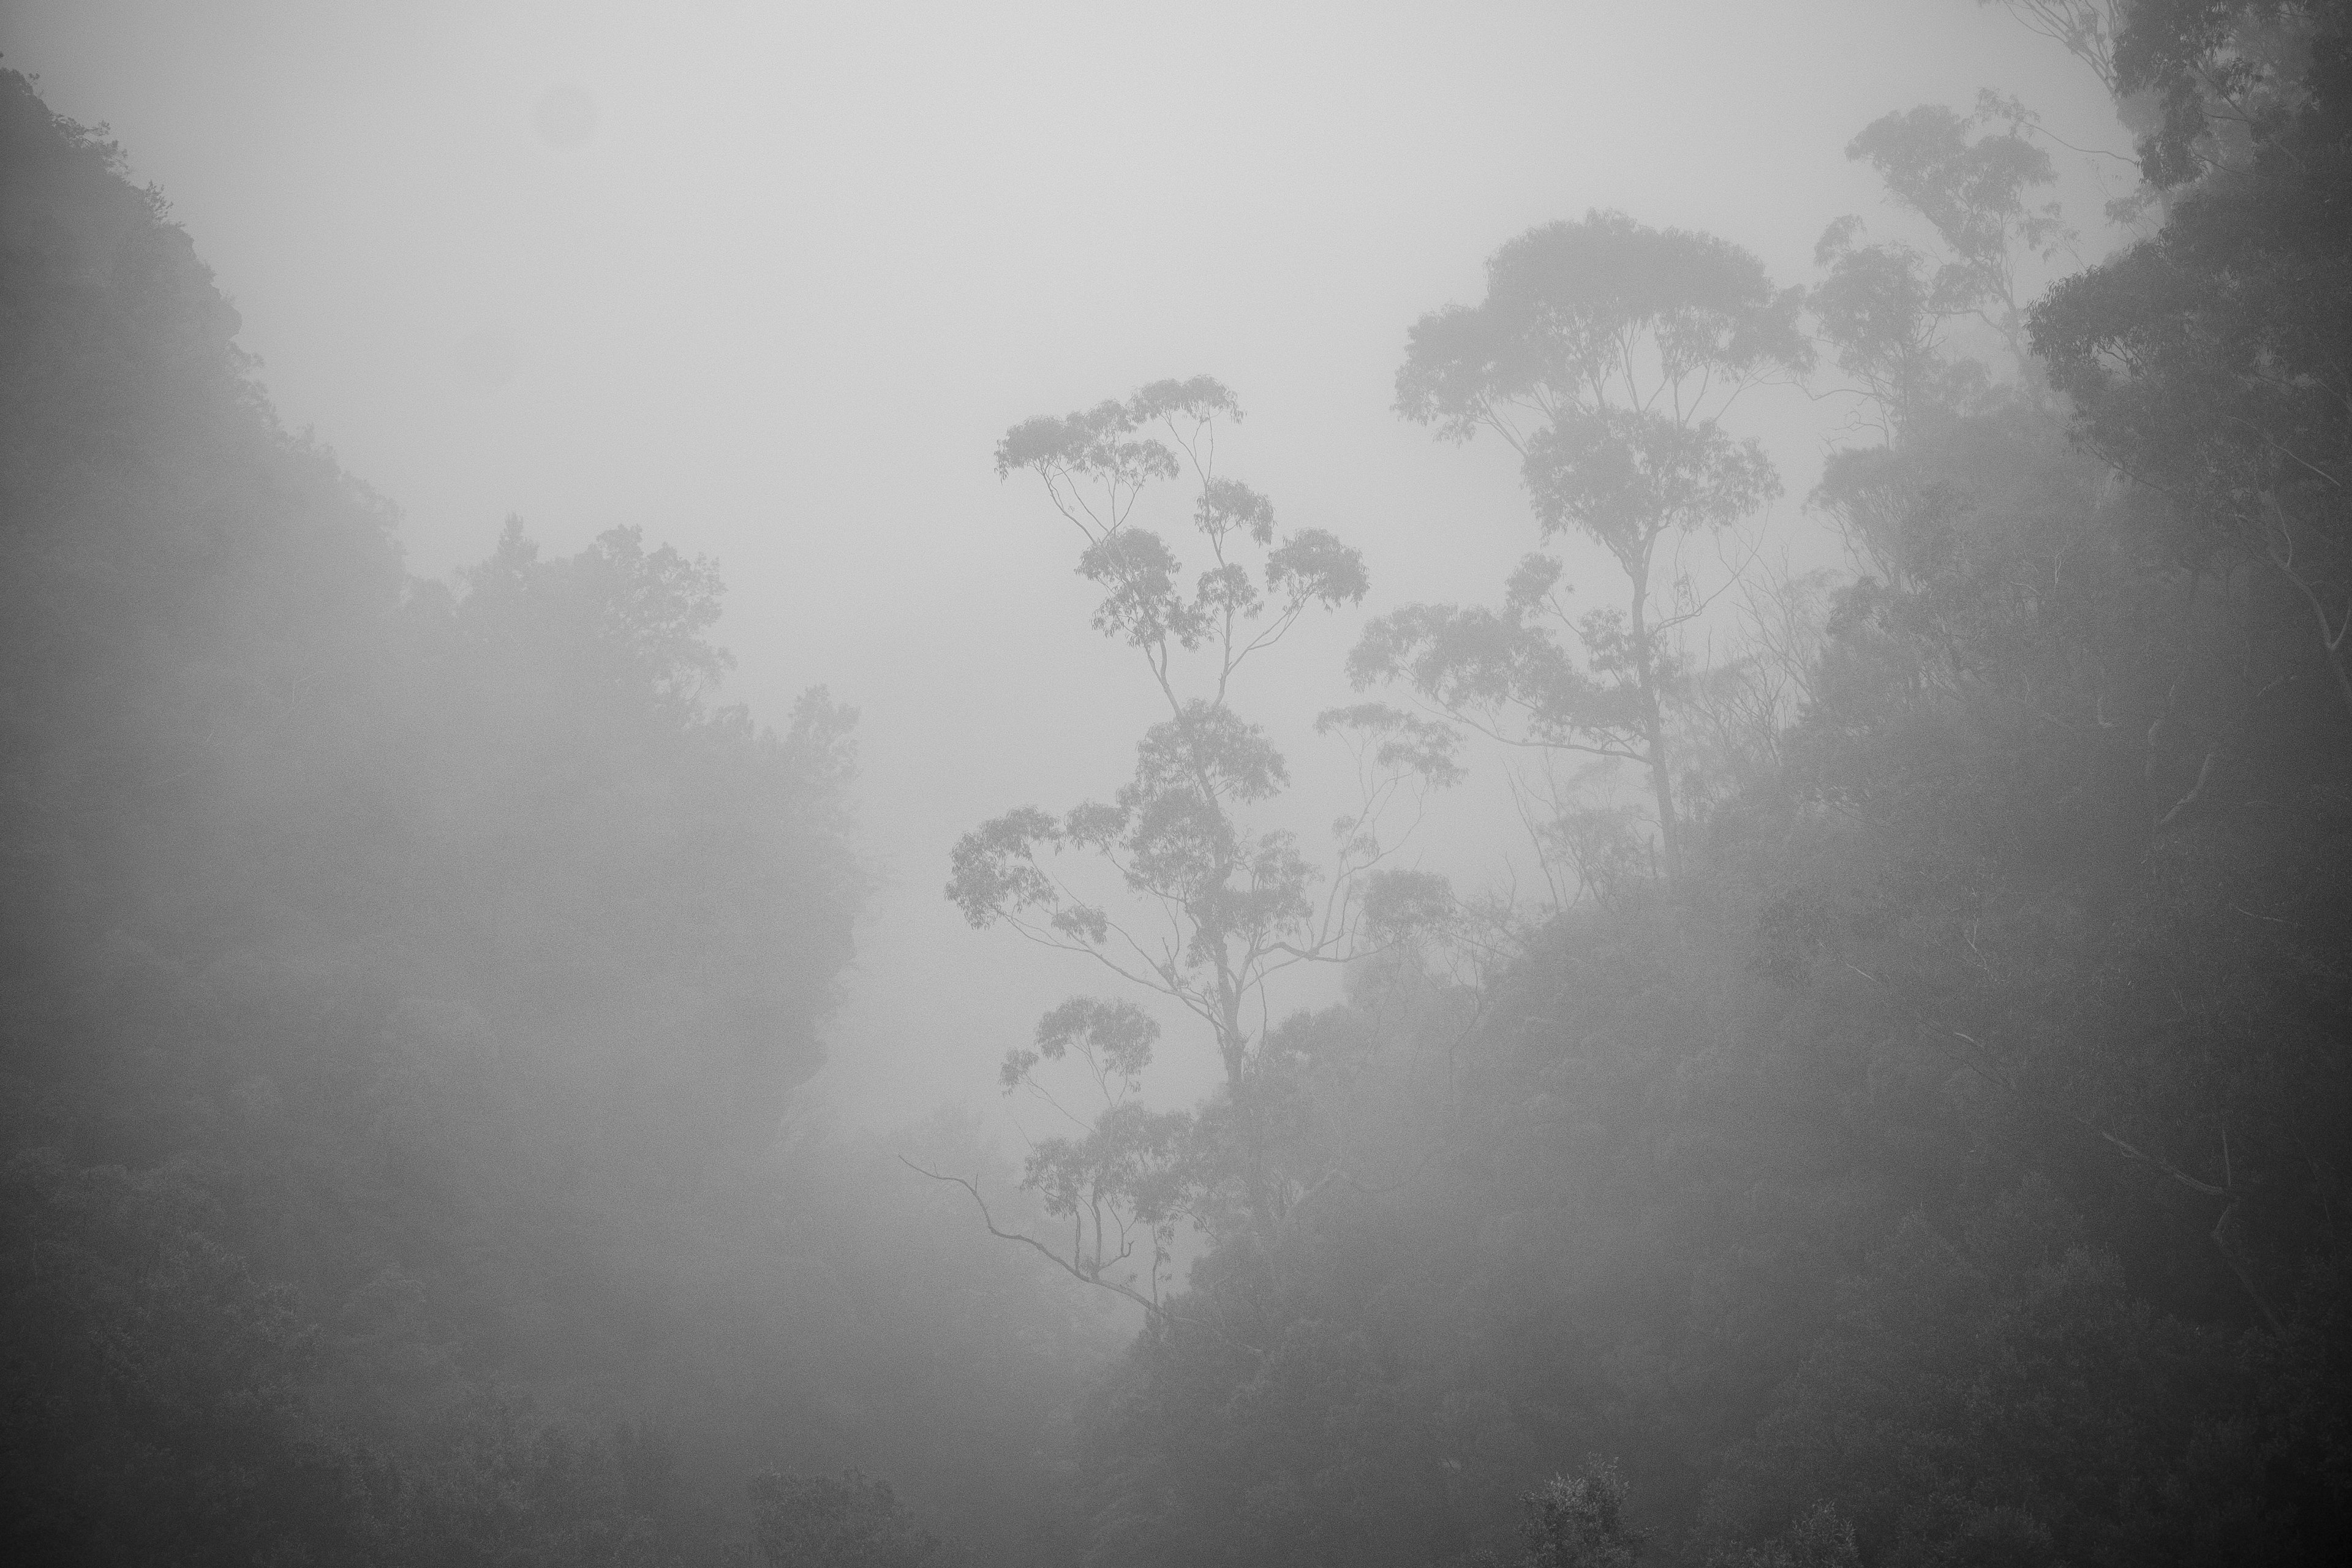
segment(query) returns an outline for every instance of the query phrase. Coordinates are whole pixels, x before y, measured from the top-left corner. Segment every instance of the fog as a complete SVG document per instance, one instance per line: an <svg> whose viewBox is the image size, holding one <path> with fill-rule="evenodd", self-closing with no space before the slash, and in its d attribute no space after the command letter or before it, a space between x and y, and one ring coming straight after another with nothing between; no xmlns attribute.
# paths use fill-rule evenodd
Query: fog
<svg viewBox="0 0 2352 1568"><path fill-rule="evenodd" d="M13 109L8 219L9 790L9 1310L28 1330L10 1419L58 1457L13 1504L44 1560L1139 1564L1700 1564L1712 1568L2328 1561L2347 1537L2344 908L2351 547L2344 519L2344 11L2332 0L1663 0L1651 4L399 4L17 0L0 19ZM1318 715L1376 699L1451 728L1460 781L1400 795L1381 842L1408 903L1235 983L1257 1026L1088 960L1084 907L1043 944L971 833L1017 806L1153 808L1148 733L1175 736L1215 825L1288 829L1319 868L1360 761ZM1138 440L1216 413L1215 468L1273 503L1256 553L1325 530L1361 557L1233 688L1289 767L1262 802L1171 702L1216 685L1210 626L1105 638L1097 606L1150 575L1095 563L1048 484L1089 462L1018 426L1127 398ZM1685 384L1645 317L1612 370L1521 374L1589 302L1505 321L1506 257L1584 244L1708 272L1710 339ZM1623 631L1625 505L1597 447L1621 372L1691 440ZM1537 548L1559 556L1574 611L1529 641L1411 608L1492 605ZM1140 1005L1063 1028L1109 1068L1006 1062L1074 993ZM1198 571L1194 471L1172 462L1134 514ZM1233 932L1160 887L1176 937ZM1753 437L1778 482L1742 491L1735 444ZM170 1454L142 1506L127 1452Z"/></svg>
<svg viewBox="0 0 2352 1568"><path fill-rule="evenodd" d="M1003 808L1108 795L1154 699L1091 632L1070 533L1025 490L994 478L992 444L1021 417L1088 405L1161 376L1216 375L1248 412L1230 464L1290 521L1335 529L1367 553L1371 598L1301 634L1251 709L1286 733L1349 696L1339 665L1365 617L1407 599L1485 600L1535 538L1507 454L1442 447L1391 412L1403 328L1444 301L1475 300L1493 247L1532 225L1600 207L1733 237L1786 284L1808 281L1822 228L1845 212L1900 228L1870 173L1842 156L1855 130L1893 108L2015 92L2082 148L2126 141L2095 78L2003 16L1949 0L1790 5L1202 5L1159 11L1085 5L19 5L3 47L63 113L110 124L224 279L277 406L398 506L410 570L436 576L484 554L509 513L557 551L630 523L723 568L731 699L772 718L814 681L860 710L862 841L883 878L818 1092L853 1121L889 1125L949 1099L992 1101L997 1059L1082 973L967 928L938 891L954 837ZM1769 437L1789 490L1763 524L1805 564L1830 558L1799 504L1846 411L1791 392L1742 413ZM1497 882L1519 833L1499 801L1460 799L1427 827L1429 863ZM2096 166L2064 153L2072 207L2095 215ZM1329 772L1317 779L1311 823L1346 806Z"/></svg>

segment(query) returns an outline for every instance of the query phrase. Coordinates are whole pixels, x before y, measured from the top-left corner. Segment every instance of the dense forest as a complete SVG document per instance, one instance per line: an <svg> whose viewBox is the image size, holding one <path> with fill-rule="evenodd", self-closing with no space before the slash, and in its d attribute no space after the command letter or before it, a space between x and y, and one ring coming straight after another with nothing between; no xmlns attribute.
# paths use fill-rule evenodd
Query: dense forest
<svg viewBox="0 0 2352 1568"><path fill-rule="evenodd" d="M625 529L550 556L518 519L453 582L409 574L392 505L278 421L196 246L110 142L0 75L0 1515L14 1561L101 1563L694 1563L1837 1568L2342 1563L2352 1541L2352 15L2336 0L2021 0L2008 8L2097 74L2138 141L2124 246L2035 294L2019 281L2070 242L2044 136L2022 103L1900 109L1854 133L1886 213L1832 225L1800 287L1730 240L1598 211L1536 226L1492 255L1484 299L1401 322L1395 409L1471 466L1517 462L1533 550L1488 606L1407 603L1355 549L1219 469L1237 395L1205 375L1010 426L997 474L1078 535L1103 636L1160 704L1113 800L990 817L937 870L982 943L1031 938L1099 976L1003 1059L1003 1089L1068 1121L1015 1161L956 1114L889 1137L838 1132L801 1114L872 879L856 848L856 714L812 689L778 730L724 702L718 568ZM1248 703L1293 625L1357 605L1376 610L1345 668L1314 672L1365 786L1326 851L1287 827L1288 763ZM1505 897L1421 870L1398 827L1497 757L1540 758L1570 784L1526 805L1540 890ZM1748 388L1801 386L1853 413L1818 476L1783 476L1740 425ZM1786 489L1840 542L1844 569L1776 573L1738 542ZM1155 1056L1196 1055L1218 1087L1189 1107L1146 1094ZM1340 972L1340 1001L1281 1016L1283 975ZM1675 574L1688 541L1735 564L1718 584Z"/></svg>

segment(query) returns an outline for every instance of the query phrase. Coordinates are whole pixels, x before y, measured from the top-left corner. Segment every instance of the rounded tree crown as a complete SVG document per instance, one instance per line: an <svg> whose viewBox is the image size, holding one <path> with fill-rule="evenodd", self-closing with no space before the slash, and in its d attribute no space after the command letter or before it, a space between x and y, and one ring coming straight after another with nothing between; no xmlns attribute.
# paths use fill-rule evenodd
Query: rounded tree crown
<svg viewBox="0 0 2352 1568"><path fill-rule="evenodd" d="M1807 369L1811 351L1796 321L1801 290L1775 289L1759 259L1716 236L1643 226L1621 213L1594 211L1580 221L1545 225L1507 243L1489 259L1487 298L1477 307L1454 306L1425 316L1411 331L1406 363L1398 375L1398 410L1415 422L1439 424L1449 435L1466 437L1497 402L1533 397L1579 403L1598 395L1598 386L1622 371L1628 347L1636 344L1667 381L1700 374L1742 381Z"/></svg>

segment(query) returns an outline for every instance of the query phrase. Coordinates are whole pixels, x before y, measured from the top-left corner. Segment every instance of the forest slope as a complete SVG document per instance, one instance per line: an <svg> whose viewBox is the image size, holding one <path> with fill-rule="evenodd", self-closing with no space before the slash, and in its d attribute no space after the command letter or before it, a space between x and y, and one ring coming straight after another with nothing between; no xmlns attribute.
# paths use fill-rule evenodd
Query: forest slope
<svg viewBox="0 0 2352 1568"><path fill-rule="evenodd" d="M103 137L53 117L23 77L0 77L0 1182L4 1528L22 1562L639 1562L707 1560L745 1543L752 1468L860 1460L929 1477L913 1487L978 1534L1023 1530L1020 1484L1074 1378L1017 1342L1036 1292L1020 1264L972 1246L932 1195L875 1149L779 1131L837 994L864 883L849 841L850 714L813 691L781 734L709 700L727 658L708 640L721 588L714 567L616 530L570 558L546 557L512 521L489 559L445 585L404 574L391 507L274 420L228 305L156 193L133 188ZM954 1310L911 1285L925 1237L971 1283ZM953 1473L929 1458L982 1423L1029 1436ZM868 1245L885 1228L914 1244L904 1257Z"/></svg>

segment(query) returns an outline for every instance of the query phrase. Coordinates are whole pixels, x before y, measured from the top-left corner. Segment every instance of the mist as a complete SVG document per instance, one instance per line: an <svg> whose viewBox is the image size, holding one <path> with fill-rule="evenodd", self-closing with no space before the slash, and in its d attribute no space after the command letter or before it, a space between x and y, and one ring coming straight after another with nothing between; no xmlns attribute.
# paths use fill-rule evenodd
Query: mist
<svg viewBox="0 0 2352 1568"><path fill-rule="evenodd" d="M7 14L9 1040L11 1527L38 1561L1950 1564L2334 1561L2346 1543L2344 789L2348 730L2341 6L2106 1L1482 5L46 5Z"/></svg>

